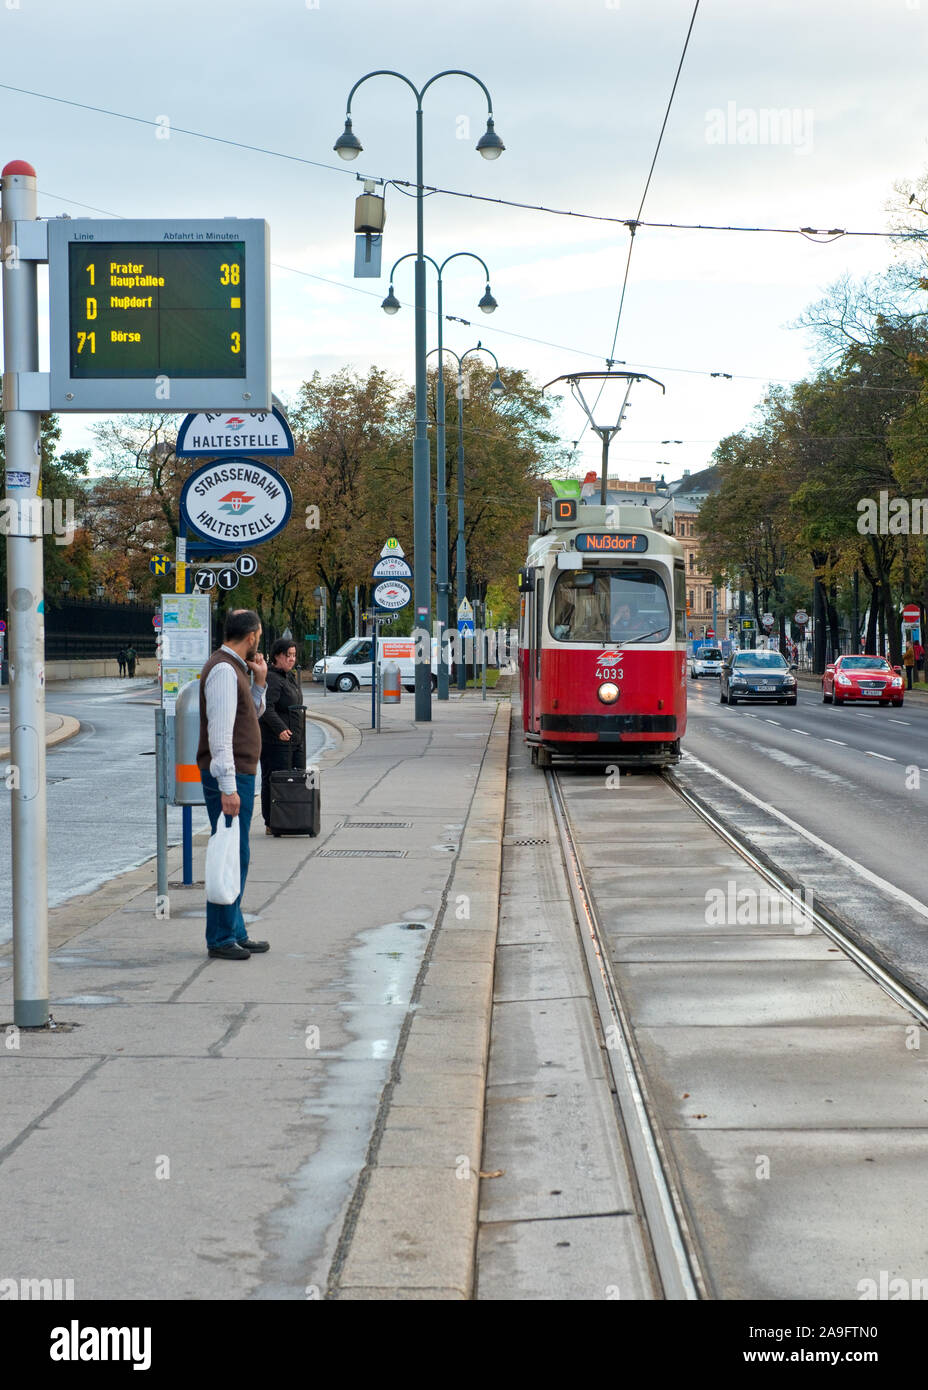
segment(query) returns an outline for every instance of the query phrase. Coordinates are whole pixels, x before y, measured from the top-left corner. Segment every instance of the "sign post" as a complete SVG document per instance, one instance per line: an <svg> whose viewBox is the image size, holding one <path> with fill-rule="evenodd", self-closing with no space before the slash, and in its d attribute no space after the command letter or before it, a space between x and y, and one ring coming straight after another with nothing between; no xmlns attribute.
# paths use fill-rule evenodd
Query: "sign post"
<svg viewBox="0 0 928 1390"><path fill-rule="evenodd" d="M44 1027L48 1024L47 852L44 639L43 538L20 522L7 533L7 586L10 614L10 763L18 772L17 784L11 791L14 1024L19 1027ZM37 184L35 170L23 161L13 161L2 170L0 205L4 351L5 497L16 502L19 516L35 507L39 492L41 449L39 408L25 408L28 380L39 368L37 285L37 259L26 257L27 247L19 244L37 224Z"/></svg>
<svg viewBox="0 0 928 1390"><path fill-rule="evenodd" d="M5 495L32 519L40 507L41 413L55 412L271 411L268 224L258 219L165 219L152 221L37 218L36 171L24 161L12 161L0 173L0 207L4 345ZM48 1023L47 838L45 750L43 547L41 529L20 521L7 536L7 575L11 617L11 761L18 773L11 814L15 1024L26 1028ZM38 371L37 263L48 262L49 304L49 372ZM176 591L186 593L184 530L177 543Z"/></svg>
<svg viewBox="0 0 928 1390"><path fill-rule="evenodd" d="M388 622L393 621L393 616L411 602L413 596L409 581L413 580L412 570L405 558L404 552L397 539L391 536L386 542L372 571L372 579L378 581L374 587L372 600L373 636L372 669L372 728L379 732L381 727L381 666L379 644L380 623L384 619Z"/></svg>

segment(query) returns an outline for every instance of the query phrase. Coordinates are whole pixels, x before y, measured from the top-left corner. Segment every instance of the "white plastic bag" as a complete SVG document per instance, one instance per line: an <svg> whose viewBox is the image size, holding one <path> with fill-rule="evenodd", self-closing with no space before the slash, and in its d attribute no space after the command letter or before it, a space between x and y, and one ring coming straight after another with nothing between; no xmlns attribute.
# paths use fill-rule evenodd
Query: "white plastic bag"
<svg viewBox="0 0 928 1390"><path fill-rule="evenodd" d="M217 905L232 905L237 899L241 891L240 851L240 830L238 816L233 817L230 825L226 825L226 815L220 814L216 830L209 840L206 855L205 873L206 895L208 901Z"/></svg>

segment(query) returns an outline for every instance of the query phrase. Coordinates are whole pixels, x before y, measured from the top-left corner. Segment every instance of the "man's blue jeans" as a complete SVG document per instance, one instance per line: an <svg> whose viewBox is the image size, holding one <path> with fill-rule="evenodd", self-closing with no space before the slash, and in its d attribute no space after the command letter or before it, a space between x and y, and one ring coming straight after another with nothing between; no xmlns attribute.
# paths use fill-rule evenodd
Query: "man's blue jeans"
<svg viewBox="0 0 928 1390"><path fill-rule="evenodd" d="M236 789L241 802L239 814L240 842L241 892L234 904L226 906L206 902L206 940L209 948L245 941L248 935L241 909L241 901L244 890L250 858L249 835L254 803L255 775L236 773ZM222 811L219 784L211 774L201 771L201 780L212 833L215 833Z"/></svg>

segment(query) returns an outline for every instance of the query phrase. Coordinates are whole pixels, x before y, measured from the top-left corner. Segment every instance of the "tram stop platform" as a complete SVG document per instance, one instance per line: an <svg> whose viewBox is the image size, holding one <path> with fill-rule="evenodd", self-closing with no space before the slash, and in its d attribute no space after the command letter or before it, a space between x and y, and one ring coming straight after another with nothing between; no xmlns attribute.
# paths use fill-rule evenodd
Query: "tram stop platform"
<svg viewBox="0 0 928 1390"><path fill-rule="evenodd" d="M381 732L370 730L370 693L325 696L318 685L305 692L310 715L330 734L321 760L322 828L319 838L271 838L256 812L245 904L251 936L270 941L271 951L240 963L207 958L204 938L203 835L195 843L194 888L182 888L179 850L170 854L170 918L155 916L154 861L49 912L51 1030L11 1031L13 987L10 947L0 951L0 1218L4 1278L67 1280L74 1299L466 1299L472 1297L511 711L508 678L484 700L476 690L433 701L431 723L415 724L413 697L384 708Z"/></svg>

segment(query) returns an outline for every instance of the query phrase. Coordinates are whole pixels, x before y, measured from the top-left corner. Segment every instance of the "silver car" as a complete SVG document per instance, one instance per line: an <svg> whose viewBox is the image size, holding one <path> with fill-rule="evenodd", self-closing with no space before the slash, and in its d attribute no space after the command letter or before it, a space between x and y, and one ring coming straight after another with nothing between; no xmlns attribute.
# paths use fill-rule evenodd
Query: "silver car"
<svg viewBox="0 0 928 1390"><path fill-rule="evenodd" d="M690 675L694 678L705 676L720 677L723 663L722 649L710 645L702 647L691 655L690 662Z"/></svg>

